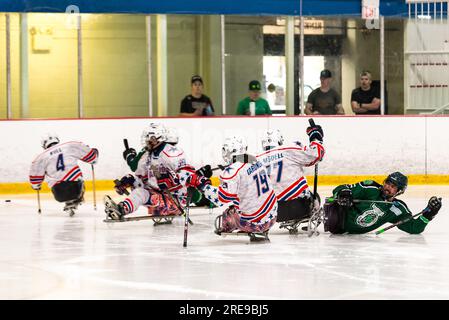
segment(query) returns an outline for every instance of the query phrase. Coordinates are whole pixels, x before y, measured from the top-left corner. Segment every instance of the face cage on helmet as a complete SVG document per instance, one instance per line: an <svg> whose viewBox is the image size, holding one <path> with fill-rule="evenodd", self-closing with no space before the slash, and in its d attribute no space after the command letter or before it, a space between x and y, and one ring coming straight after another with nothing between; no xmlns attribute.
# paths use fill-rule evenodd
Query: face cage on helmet
<svg viewBox="0 0 449 320"><path fill-rule="evenodd" d="M388 182L392 184L397 187L398 191L391 197L396 197L404 193L407 187L406 186L403 188L399 188L399 187L395 182L390 179L386 178L383 183L384 186L386 182Z"/></svg>

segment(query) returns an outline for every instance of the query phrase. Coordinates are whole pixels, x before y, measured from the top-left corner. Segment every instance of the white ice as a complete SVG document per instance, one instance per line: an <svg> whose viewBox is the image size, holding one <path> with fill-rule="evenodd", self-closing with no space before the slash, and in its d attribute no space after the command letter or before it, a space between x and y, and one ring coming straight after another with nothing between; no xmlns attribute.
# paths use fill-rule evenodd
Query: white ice
<svg viewBox="0 0 449 320"><path fill-rule="evenodd" d="M103 222L102 194L97 193L98 210L94 212L91 193L87 190L86 201L72 219L61 211L62 205L53 200L50 194L41 196L42 214L37 214L37 199L35 194L21 195L0 195L0 299L400 299L449 299L449 212L449 186L410 186L403 198L416 213L424 208L431 195L443 195L443 208L422 235L409 235L395 228L381 235L335 236L323 232L317 237L308 238L306 234L290 235L276 224L270 233L270 243L250 243L247 237L219 237L213 233L213 220L220 210L194 209L190 211L194 225L189 227L188 248L183 248L183 218L176 218L172 225L153 226L150 220L134 222L107 224ZM329 196L331 187L319 187L321 196ZM142 207L137 214L146 214Z"/></svg>

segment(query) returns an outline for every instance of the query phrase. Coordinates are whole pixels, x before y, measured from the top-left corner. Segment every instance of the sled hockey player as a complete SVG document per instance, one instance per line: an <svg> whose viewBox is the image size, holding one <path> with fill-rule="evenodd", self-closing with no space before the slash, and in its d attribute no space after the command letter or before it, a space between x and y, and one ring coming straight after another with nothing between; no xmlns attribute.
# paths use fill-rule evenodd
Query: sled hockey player
<svg viewBox="0 0 449 320"><path fill-rule="evenodd" d="M263 153L257 156L258 159L267 169L268 174L273 185L278 201L278 209L277 222L281 223L280 228L286 228L292 234L298 232L298 228L301 223L308 223L309 236L316 232L316 228L321 221L322 214L319 197L314 201L306 179L304 175L304 167L310 167L322 160L325 152L323 144L323 131L320 125L316 125L307 128L306 132L309 137L310 142L308 146L302 146L299 142L289 145L284 145L284 140L280 130L267 130L262 140Z"/></svg>
<svg viewBox="0 0 449 320"><path fill-rule="evenodd" d="M143 136L141 139L143 146L142 150L138 154L134 148L127 148L123 153L123 157L132 171L135 173L143 156L148 151L143 140L144 138ZM177 130L166 126L166 143L175 146L179 149L182 150L178 145L179 140L179 136ZM198 206L206 206L210 208L215 206L202 196L202 194L198 190L194 190L193 193L191 202ZM141 163L145 163L146 157L144 157Z"/></svg>
<svg viewBox="0 0 449 320"><path fill-rule="evenodd" d="M363 234L374 230L388 222L391 223L405 222L396 226L401 230L410 234L418 234L424 231L427 225L435 216L441 208L442 204L441 198L433 196L429 199L428 204L421 215L415 219L412 218L412 213L404 202L396 198L398 196L404 193L408 184L408 178L400 172L393 172L384 181L382 185L372 180L367 180L354 184L346 184L336 187L333 191L333 198L327 200L324 206L324 229L334 234Z"/></svg>
<svg viewBox="0 0 449 320"><path fill-rule="evenodd" d="M226 233L231 233L236 230L248 234L252 240L267 239L268 230L273 226L276 221L277 211L277 202L274 190L269 179L265 166L260 162L256 160L252 163L244 160L247 150L247 146L246 141L241 137L237 136L233 136L225 139L222 149L222 156L225 163L220 179L220 183L219 187L212 186L210 179L201 174L199 170L188 178L187 185L197 188L204 193L207 199L217 206L230 205L223 213L216 218L215 223L215 233L219 235Z"/></svg>
<svg viewBox="0 0 449 320"><path fill-rule="evenodd" d="M167 129L161 124L155 123L151 123L148 128L142 133L142 141L144 148L137 164L134 174L129 174L116 181L115 191L121 195L128 193L127 189L130 188L131 192L127 198L117 204L108 196L105 196L105 211L108 217L115 220L119 220L126 215L135 211L142 205L149 208L148 212L150 216L173 216L182 214L182 208L186 202L186 197L187 189L185 186L186 179L194 172L194 168L187 164L184 153L181 149L174 145L167 143ZM124 156L128 163L134 159L128 154L126 157L126 150Z"/></svg>
<svg viewBox="0 0 449 320"><path fill-rule="evenodd" d="M41 139L41 146L45 151L38 156L32 163L29 177L31 185L34 190L39 191L44 180L47 176L47 183L57 201L65 203L64 211L68 211L70 216L74 216L76 208L85 200L83 199L85 188L82 173L78 164L78 160L94 165L97 161L98 157L98 150L90 147L80 142L71 141L62 144L56 134L48 134Z"/></svg>

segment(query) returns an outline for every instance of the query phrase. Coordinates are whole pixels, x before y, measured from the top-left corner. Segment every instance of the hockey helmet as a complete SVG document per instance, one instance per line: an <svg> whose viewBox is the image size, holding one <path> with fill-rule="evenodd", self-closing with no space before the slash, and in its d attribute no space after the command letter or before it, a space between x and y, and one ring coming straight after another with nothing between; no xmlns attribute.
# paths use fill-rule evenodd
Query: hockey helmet
<svg viewBox="0 0 449 320"><path fill-rule="evenodd" d="M41 138L41 145L43 149L46 149L60 142L59 138L56 134L52 133L49 133L47 134Z"/></svg>
<svg viewBox="0 0 449 320"><path fill-rule="evenodd" d="M226 164L231 164L234 155L238 155L245 154L248 148L247 143L243 137L236 135L234 135L226 138L223 144L222 151L222 157Z"/></svg>
<svg viewBox="0 0 449 320"><path fill-rule="evenodd" d="M167 128L166 142L170 144L176 145L179 141L179 135L176 129L174 128Z"/></svg>
<svg viewBox="0 0 449 320"><path fill-rule="evenodd" d="M385 182L388 182L396 186L398 189L397 195L404 193L408 185L408 179L406 176L399 172L395 172L388 175L388 176L385 180Z"/></svg>
<svg viewBox="0 0 449 320"><path fill-rule="evenodd" d="M270 129L265 132L265 133L262 139L262 147L264 151L283 145L284 141L284 139L279 129Z"/></svg>
<svg viewBox="0 0 449 320"><path fill-rule="evenodd" d="M142 132L141 139L142 146L149 149L150 150L156 147L161 144L161 143L166 141L167 137L167 130L164 125L163 125L159 123L150 123L150 125Z"/></svg>

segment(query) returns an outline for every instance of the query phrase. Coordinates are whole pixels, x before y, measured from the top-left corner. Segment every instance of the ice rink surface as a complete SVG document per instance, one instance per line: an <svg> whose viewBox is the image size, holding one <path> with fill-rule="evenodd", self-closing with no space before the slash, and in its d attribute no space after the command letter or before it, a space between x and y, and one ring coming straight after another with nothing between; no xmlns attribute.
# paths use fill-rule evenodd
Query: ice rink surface
<svg viewBox="0 0 449 320"><path fill-rule="evenodd" d="M86 201L72 218L62 211L63 205L53 200L50 194L41 195L42 215L37 214L37 194L17 195L0 195L0 299L248 299L449 299L449 199L449 186L410 186L402 198L414 213L425 208L429 196L438 195L443 197L443 208L421 235L409 235L395 228L381 235L334 236L323 232L317 237L308 238L306 234L290 235L276 224L270 232L270 243L251 243L247 237L219 237L213 233L214 217L222 211L195 208L190 211L194 225L189 227L188 248L183 248L183 218L176 218L171 225L154 226L151 220L109 224L104 223L102 193L97 193L98 211L93 210L91 191L86 192ZM319 187L320 196L329 196L331 187ZM137 214L145 214L145 209L141 208Z"/></svg>

